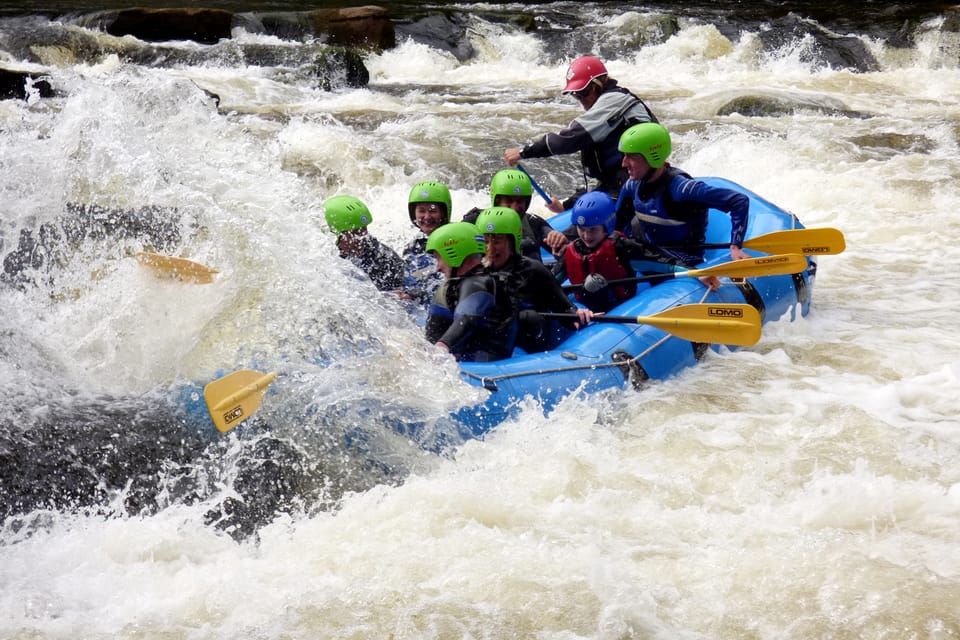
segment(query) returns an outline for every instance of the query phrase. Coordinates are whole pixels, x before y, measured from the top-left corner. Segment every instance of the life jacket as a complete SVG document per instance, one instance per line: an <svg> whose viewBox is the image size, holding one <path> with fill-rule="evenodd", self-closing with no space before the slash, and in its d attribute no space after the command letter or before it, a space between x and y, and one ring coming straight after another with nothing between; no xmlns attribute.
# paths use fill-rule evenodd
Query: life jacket
<svg viewBox="0 0 960 640"><path fill-rule="evenodd" d="M689 202L676 202L671 195L671 185L678 176L683 180L693 180L692 176L669 165L663 177L654 185L639 184L634 193L633 205L635 214L631 224L632 236L657 246L672 246L677 247L690 246L691 250L679 249L680 252L688 253L692 256L702 256L702 250L698 251L691 247L704 243L708 209L704 204ZM694 265L701 260L694 258Z"/></svg>
<svg viewBox="0 0 960 640"><path fill-rule="evenodd" d="M454 344L447 344L458 361L488 361L502 359L511 356L517 333L517 311L514 301L493 276L483 273L481 266L467 274L445 280L438 290L431 305L425 328L425 333L428 341L435 342L445 335L452 325L458 324L462 329L455 332Z"/></svg>
<svg viewBox="0 0 960 640"><path fill-rule="evenodd" d="M572 285L583 284L588 274L598 274L609 280L632 277L635 273L620 260L616 253L615 236L609 236L593 251L585 252L586 247L579 238L569 245L564 257L567 275ZM618 303L631 297L636 293L636 283L627 283L604 288L600 291L591 293L581 289L574 292L578 301L595 311L607 311Z"/></svg>

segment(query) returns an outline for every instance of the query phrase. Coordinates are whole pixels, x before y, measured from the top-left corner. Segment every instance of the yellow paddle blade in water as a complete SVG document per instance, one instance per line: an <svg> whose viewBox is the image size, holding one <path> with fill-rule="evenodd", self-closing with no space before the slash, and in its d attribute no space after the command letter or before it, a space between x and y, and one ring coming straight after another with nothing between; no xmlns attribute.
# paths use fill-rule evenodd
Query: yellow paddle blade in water
<svg viewBox="0 0 960 640"><path fill-rule="evenodd" d="M225 434L253 414L259 407L268 387L277 377L276 372L264 373L252 370L240 370L210 383L204 388L204 398L211 417L217 429Z"/></svg>
<svg viewBox="0 0 960 640"><path fill-rule="evenodd" d="M150 269L159 277L168 277L198 284L206 284L213 281L213 275L220 272L219 270L187 259L147 252L138 252L136 256L139 262Z"/></svg>

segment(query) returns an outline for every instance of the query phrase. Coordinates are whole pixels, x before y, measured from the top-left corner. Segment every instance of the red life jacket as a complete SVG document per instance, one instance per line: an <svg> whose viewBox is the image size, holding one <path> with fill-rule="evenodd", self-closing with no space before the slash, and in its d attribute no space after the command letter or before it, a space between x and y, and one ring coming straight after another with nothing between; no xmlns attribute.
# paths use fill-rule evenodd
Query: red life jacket
<svg viewBox="0 0 960 640"><path fill-rule="evenodd" d="M609 236L593 251L585 255L579 251L579 247L584 246L579 239L569 244L564 256L567 275L571 284L582 284L585 280L587 275L595 273L600 275L609 280L632 277L634 273L620 262L615 251L615 241L614 236ZM609 291L617 301L622 301L634 295L636 291L636 283L629 283L610 287ZM579 290L574 293L578 301L584 302L584 290Z"/></svg>

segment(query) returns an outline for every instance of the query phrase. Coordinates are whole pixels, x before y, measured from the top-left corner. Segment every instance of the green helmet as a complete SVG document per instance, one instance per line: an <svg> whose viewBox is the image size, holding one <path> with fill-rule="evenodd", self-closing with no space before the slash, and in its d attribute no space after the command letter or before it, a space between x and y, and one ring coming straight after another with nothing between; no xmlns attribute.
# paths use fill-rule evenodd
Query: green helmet
<svg viewBox="0 0 960 640"><path fill-rule="evenodd" d="M672 149L671 140L668 132L661 124L650 122L646 122L629 127L620 137L618 151L627 154L639 154L643 155L650 167L656 169L663 166Z"/></svg>
<svg viewBox="0 0 960 640"><path fill-rule="evenodd" d="M408 200L408 211L411 222L416 224L415 215L416 204L421 203L435 203L443 205L444 209L442 219L442 224L447 224L449 222L452 208L452 200L448 187L443 183L432 181L426 181L415 184L411 189Z"/></svg>
<svg viewBox="0 0 960 640"><path fill-rule="evenodd" d="M506 169L497 172L492 179L490 188L491 198L491 206L497 206L496 203L497 196L503 195L510 196L518 196L532 198L533 190L532 184L528 175L522 171Z"/></svg>
<svg viewBox="0 0 960 640"><path fill-rule="evenodd" d="M459 268L468 256L485 253L485 243L482 235L476 225L468 222L454 222L439 227L431 233L427 241L425 249L428 252L436 252L450 267Z"/></svg>
<svg viewBox="0 0 960 640"><path fill-rule="evenodd" d="M356 197L345 195L331 197L323 204L325 211L325 219L330 230L339 234L364 228L372 222L372 217L366 205Z"/></svg>
<svg viewBox="0 0 960 640"><path fill-rule="evenodd" d="M515 236L515 250L518 255L521 251L522 225L519 215L511 207L496 206L483 210L478 216L476 225L482 234L508 234Z"/></svg>

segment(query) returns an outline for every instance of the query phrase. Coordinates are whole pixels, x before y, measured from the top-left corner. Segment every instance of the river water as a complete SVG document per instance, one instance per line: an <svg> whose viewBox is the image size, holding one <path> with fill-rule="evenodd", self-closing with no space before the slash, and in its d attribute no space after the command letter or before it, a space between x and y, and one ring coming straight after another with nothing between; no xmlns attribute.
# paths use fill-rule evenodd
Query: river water
<svg viewBox="0 0 960 640"><path fill-rule="evenodd" d="M470 57L403 36L395 49L365 55L370 86L324 92L304 64L254 64L249 52L286 51L288 61L310 58L316 44L237 29L230 45L168 44L185 55L140 63L76 44L91 38L109 51L115 40L47 18L0 24L0 35L75 33L73 51L41 42L32 54L5 54L6 64L49 74L58 95L0 102L0 231L9 272L0 288L0 638L955 638L960 636L960 359L956 346L960 249L960 50L954 12L918 11L906 19L885 3L838 5L818 18L785 18L778 4L717 3L687 10L667 4L549 3L506 6L507 13L538 16L534 31L481 5L455 5ZM399 250L412 235L405 199L413 182L439 178L452 186L455 213L481 205L504 148L570 121L580 106L558 94L569 59L583 53L602 55L612 75L641 95L674 134L674 163L693 174L729 177L798 215L804 225L839 227L847 238L845 253L821 258L809 316L769 323L756 347L718 353L674 379L567 401L546 418L532 399L518 418L441 456L423 451L389 427L440 418L483 393L460 383L455 364L426 345L406 311L351 272L319 225L321 201L340 192L361 196L373 213L372 233ZM252 364L280 373L257 416L224 437L181 412L180 389ZM154 279L131 255L152 248L218 267L215 283L201 286ZM573 158L552 158L525 163L548 193L569 193L580 178ZM859 45L841 66L814 34L826 33ZM22 232L45 241L27 264L11 265Z"/></svg>

